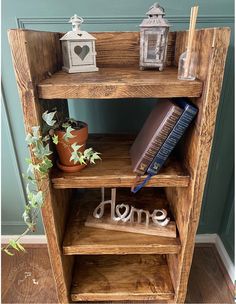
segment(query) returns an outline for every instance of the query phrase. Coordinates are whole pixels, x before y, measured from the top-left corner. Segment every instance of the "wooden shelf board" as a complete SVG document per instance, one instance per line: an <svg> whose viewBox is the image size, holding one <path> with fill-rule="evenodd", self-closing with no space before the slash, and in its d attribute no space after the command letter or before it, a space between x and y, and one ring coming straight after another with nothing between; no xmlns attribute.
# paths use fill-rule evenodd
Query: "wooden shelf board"
<svg viewBox="0 0 236 304"><path fill-rule="evenodd" d="M135 138L131 136L111 135L91 135L87 147L91 146L97 151L102 153L102 161L98 161L96 165L90 165L80 172L74 173L65 173L56 168L52 170L51 178L54 188L83 188L116 187L131 187L135 180L135 175L132 170L131 166L131 162L129 154L129 150ZM166 163L166 164L161 170L158 175L152 177L145 187L187 187L190 180L190 176L177 160L174 158L170 158ZM145 176L140 179L143 180Z"/></svg>
<svg viewBox="0 0 236 304"><path fill-rule="evenodd" d="M72 301L124 301L129 300L133 301L138 300L155 300L155 303L162 303L166 301L170 301L174 299L174 292L165 256L159 255L147 255L145 256L135 255L133 256L84 256L78 257L75 265L73 281L72 282L71 295Z"/></svg>
<svg viewBox="0 0 236 304"><path fill-rule="evenodd" d="M148 235L116 231L87 227L84 224L88 215L90 215L101 200L101 196L100 189L86 190L84 193L74 197L72 204L73 204L71 215L68 221L63 243L63 252L65 255L86 254L170 254L178 253L181 248L179 238L174 238L154 236ZM117 189L117 202L128 202L137 207L149 210L152 210L165 207L172 219L166 198L160 189L144 189L136 194L132 194L129 189ZM106 188L106 199L110 199L110 191Z"/></svg>
<svg viewBox="0 0 236 304"><path fill-rule="evenodd" d="M39 98L47 99L64 98L80 98L99 99L122 98L147 98L151 97L156 98L161 97L165 98L170 97L200 97L202 90L202 82L198 80L192 81L181 81L177 79L177 68L173 67L168 67L162 72L151 70L140 71L136 65L135 67L100 68L98 72L81 73L69 74L63 71L57 72L50 77L42 81L38 84L38 90Z"/></svg>

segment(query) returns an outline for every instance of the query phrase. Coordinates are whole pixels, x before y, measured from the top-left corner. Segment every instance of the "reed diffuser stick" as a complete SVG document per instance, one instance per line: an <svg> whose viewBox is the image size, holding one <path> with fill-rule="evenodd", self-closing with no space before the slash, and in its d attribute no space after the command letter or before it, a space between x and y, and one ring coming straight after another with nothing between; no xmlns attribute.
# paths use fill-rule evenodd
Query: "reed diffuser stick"
<svg viewBox="0 0 236 304"><path fill-rule="evenodd" d="M195 6L191 8L190 22L189 29L188 39L187 46L187 52L185 66L185 77L189 76L188 75L190 63L191 57L192 47L195 30L196 23L198 12L198 6Z"/></svg>

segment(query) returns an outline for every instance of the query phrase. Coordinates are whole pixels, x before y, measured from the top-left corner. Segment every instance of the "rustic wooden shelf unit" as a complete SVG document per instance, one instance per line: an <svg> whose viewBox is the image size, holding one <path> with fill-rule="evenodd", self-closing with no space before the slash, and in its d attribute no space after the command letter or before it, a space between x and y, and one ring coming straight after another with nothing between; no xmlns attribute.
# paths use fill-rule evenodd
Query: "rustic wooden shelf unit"
<svg viewBox="0 0 236 304"><path fill-rule="evenodd" d="M131 198L127 191L135 179L131 169L128 151L133 140L131 136L96 135L90 136L90 143L103 153L103 161L95 166L86 168L82 173L66 174L53 167L49 175L49 190L46 195L42 213L50 257L60 303L68 303L72 301L141 301L159 303L184 303L194 247L194 241L199 219L211 148L212 144L230 34L229 28L197 29L194 41L194 48L198 56L198 79L190 82L177 80L177 65L180 54L185 50L187 35L187 31L169 33L167 57L167 67L163 72L151 71L139 71L139 32L114 32L94 33L97 39L96 43L98 72L70 75L61 71L62 61L60 41L61 33L35 31L31 30L9 30L9 37L16 77L24 114L25 129L29 132L32 126L40 125L42 112L56 107L68 116L68 98L86 98L103 99L128 98L189 97L199 110L198 116L186 134L175 157L170 158L160 173L149 181L147 187L133 197L137 203L151 199L161 205L165 202L176 223L178 232L177 238L158 237L114 231L110 233L105 230L85 227L84 223L86 216L99 201L98 187L117 187L124 198ZM78 190L74 188L88 188Z"/></svg>

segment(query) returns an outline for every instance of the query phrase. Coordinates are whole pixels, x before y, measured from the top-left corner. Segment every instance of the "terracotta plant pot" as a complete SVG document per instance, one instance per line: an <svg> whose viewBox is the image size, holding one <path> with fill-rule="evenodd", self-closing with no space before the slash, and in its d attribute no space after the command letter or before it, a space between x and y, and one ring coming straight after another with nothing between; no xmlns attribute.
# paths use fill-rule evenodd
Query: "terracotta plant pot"
<svg viewBox="0 0 236 304"><path fill-rule="evenodd" d="M74 164L74 161L70 161L72 149L71 146L73 143L77 143L79 145L84 145L78 150L83 153L86 147L86 143L88 136L88 126L85 122L81 122L79 123L83 125L81 129L75 130L74 130L70 133L75 137L71 138L69 138L67 142L63 137L65 133L66 132L58 130L54 132L58 137L58 144L56 145L56 149L59 157L59 161L57 163L58 167L63 171L68 172L75 172L79 171L85 167L87 165L81 165L80 163Z"/></svg>

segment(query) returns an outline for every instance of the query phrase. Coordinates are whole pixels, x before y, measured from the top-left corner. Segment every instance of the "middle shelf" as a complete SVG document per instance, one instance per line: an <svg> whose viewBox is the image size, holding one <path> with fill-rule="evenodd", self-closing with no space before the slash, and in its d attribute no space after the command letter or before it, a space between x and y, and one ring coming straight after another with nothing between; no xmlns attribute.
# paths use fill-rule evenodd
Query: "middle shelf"
<svg viewBox="0 0 236 304"><path fill-rule="evenodd" d="M85 222L88 216L101 201L101 194L99 189L93 189L91 190L81 190L73 197L71 204L71 214L68 221L63 244L63 252L65 255L88 254L92 255L101 254L171 254L178 253L181 248L179 237L174 238L170 237L164 237L149 235L133 233L86 227ZM173 219L169 205L162 189L143 189L136 195L132 194L129 189L117 189L117 201L131 204L140 208L149 210L160 209L164 208L168 211L168 215ZM107 196L106 199L109 199L109 189L106 189Z"/></svg>
<svg viewBox="0 0 236 304"><path fill-rule="evenodd" d="M93 147L96 151L101 152L102 161L98 161L95 165L90 165L80 172L74 173L65 173L55 168L52 171L51 178L54 188L60 189L71 188L88 188L111 187L131 187L135 180L135 175L132 170L129 152L131 146L134 140L134 136L126 135L107 135L95 134L89 136L87 147ZM173 157L170 157L159 173L151 178L151 180L145 185L148 187L187 187L191 178L188 173L181 163ZM140 179L143 180L145 176Z"/></svg>

